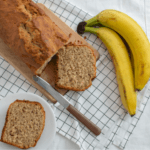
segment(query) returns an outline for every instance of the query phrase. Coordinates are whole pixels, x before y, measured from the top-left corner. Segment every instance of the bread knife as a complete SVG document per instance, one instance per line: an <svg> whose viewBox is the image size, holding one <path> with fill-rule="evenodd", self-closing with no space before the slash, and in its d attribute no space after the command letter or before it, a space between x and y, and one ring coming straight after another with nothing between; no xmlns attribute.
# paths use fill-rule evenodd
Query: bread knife
<svg viewBox="0 0 150 150"><path fill-rule="evenodd" d="M101 133L101 129L92 122L85 116L72 105L69 102L69 101L58 92L48 83L40 77L38 76L33 76L33 80L46 90L50 95L51 93L51 96L55 99L66 109L78 120L83 124L92 132L97 136L98 135Z"/></svg>

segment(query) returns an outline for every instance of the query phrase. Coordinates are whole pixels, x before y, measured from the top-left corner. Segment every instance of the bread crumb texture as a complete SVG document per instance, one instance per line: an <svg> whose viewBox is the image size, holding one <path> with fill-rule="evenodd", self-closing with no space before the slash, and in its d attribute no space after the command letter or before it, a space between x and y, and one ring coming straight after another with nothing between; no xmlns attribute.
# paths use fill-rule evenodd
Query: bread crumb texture
<svg viewBox="0 0 150 150"><path fill-rule="evenodd" d="M62 48L61 48L58 53L57 55L58 57L58 71L56 79L57 80L56 83L58 87L67 89L69 90L82 91L88 88L92 83L92 79L96 77L96 59L93 50L87 46L66 46Z"/></svg>
<svg viewBox="0 0 150 150"><path fill-rule="evenodd" d="M3 131L1 140L6 143L25 149L25 148L34 147L36 144L41 135L45 125L45 113L43 108L40 103L37 102L21 101L18 100L13 103L10 106L7 112L7 115L5 125Z"/></svg>

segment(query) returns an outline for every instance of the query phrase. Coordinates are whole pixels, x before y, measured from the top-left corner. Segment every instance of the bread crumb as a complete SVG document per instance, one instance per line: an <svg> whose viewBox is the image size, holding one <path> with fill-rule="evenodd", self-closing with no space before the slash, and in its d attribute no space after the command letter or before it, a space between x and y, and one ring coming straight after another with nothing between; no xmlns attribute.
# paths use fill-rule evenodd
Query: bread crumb
<svg viewBox="0 0 150 150"><path fill-rule="evenodd" d="M81 43L83 42L79 40L77 41L79 45L83 44Z"/></svg>
<svg viewBox="0 0 150 150"><path fill-rule="evenodd" d="M69 35L69 38L71 38L72 34L71 32Z"/></svg>
<svg viewBox="0 0 150 150"><path fill-rule="evenodd" d="M75 45L76 43L76 39L73 44Z"/></svg>
<svg viewBox="0 0 150 150"><path fill-rule="evenodd" d="M68 44L65 45L73 45L73 43L71 42L68 43Z"/></svg>

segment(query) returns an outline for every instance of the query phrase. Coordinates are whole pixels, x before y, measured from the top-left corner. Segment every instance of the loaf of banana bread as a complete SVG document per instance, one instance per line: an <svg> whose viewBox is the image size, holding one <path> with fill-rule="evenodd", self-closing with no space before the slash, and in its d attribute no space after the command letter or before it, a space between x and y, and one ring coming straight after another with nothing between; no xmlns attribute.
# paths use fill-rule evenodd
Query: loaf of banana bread
<svg viewBox="0 0 150 150"><path fill-rule="evenodd" d="M45 14L43 10L38 7L32 0L0 0L0 37L4 41L6 45L8 45L14 53L20 57L23 62L27 64L29 68L33 71L34 74L40 75L47 64L51 59L57 52L68 40L69 39L67 35L66 36L62 30Z"/></svg>

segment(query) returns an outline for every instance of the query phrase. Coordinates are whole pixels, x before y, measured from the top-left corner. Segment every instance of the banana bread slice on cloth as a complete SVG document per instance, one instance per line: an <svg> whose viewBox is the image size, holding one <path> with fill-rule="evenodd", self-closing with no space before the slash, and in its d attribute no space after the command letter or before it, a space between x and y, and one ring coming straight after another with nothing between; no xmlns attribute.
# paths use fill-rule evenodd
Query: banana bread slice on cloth
<svg viewBox="0 0 150 150"><path fill-rule="evenodd" d="M66 45L58 51L57 55L58 59L57 62L57 66L56 85L60 88L62 88L70 90L79 91L83 91L89 87L90 87L92 83L92 78L93 80L96 76L96 59L93 50L89 47L85 45Z"/></svg>

